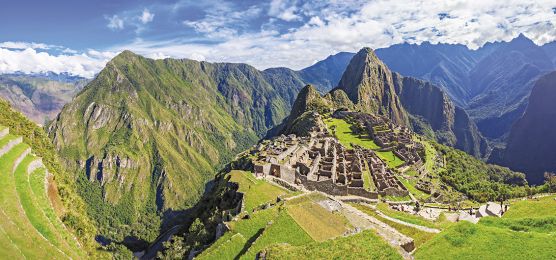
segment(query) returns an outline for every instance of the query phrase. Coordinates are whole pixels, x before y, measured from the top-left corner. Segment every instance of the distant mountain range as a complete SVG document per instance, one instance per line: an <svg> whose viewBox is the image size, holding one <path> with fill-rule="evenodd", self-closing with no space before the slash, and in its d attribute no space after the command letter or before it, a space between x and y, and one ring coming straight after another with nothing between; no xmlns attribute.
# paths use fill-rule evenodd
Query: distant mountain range
<svg viewBox="0 0 556 260"><path fill-rule="evenodd" d="M538 46L522 34L509 42L499 42L489 43L476 50L472 50L463 45L457 44L432 44L425 42L419 45L415 44L398 44L385 48L376 50L376 54L390 69L403 75L423 79L441 87L448 94L455 104L465 109L476 123L482 134L492 140L505 138L513 124L524 112L531 89L536 79L549 72L556 69L556 42ZM341 71L344 63L336 61L346 59L355 54L343 52L330 57L304 70L314 70L319 67L325 67L330 71ZM339 82L340 76L328 74L325 80L308 80L321 91L334 84L324 84L320 82Z"/></svg>
<svg viewBox="0 0 556 260"><path fill-rule="evenodd" d="M450 99L443 90L428 82L410 77L405 77L390 70L377 56L374 51L369 48L363 48L352 58L336 87L323 97L317 94L316 88L306 87L300 94L293 107L292 112L282 127L282 133L293 133L300 134L299 128L306 129L311 123L306 120L315 122L310 115L302 115L307 111L346 108L363 112L382 115L389 118L396 124L409 126L416 131L440 142L457 148L480 158L487 153L488 145L464 110L454 105Z"/></svg>
<svg viewBox="0 0 556 260"><path fill-rule="evenodd" d="M73 98L86 84L89 80L79 77L66 74L59 74L48 72L49 73L33 74L16 73L10 74L0 74L0 96L9 102L16 109L38 124L42 124L53 119L60 112L61 108Z"/></svg>

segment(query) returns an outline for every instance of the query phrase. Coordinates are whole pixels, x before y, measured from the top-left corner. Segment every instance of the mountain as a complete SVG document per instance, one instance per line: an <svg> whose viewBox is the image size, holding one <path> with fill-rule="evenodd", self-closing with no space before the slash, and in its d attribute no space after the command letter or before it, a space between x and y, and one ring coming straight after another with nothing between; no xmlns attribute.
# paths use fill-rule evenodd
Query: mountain
<svg viewBox="0 0 556 260"><path fill-rule="evenodd" d="M499 138L508 132L515 121L522 115L527 103L527 99L534 83L538 77L554 69L554 64L544 50L522 34L509 42L500 43L492 53L480 60L469 74L470 82L469 88L473 96L466 108L472 118L476 121L479 128L484 135L491 138Z"/></svg>
<svg viewBox="0 0 556 260"><path fill-rule="evenodd" d="M347 66L352 58L354 54L347 52L340 52L333 55L328 56L327 58L299 71L300 76L301 76L306 84L310 84L315 86L322 93L327 92L336 87L342 76Z"/></svg>
<svg viewBox="0 0 556 260"><path fill-rule="evenodd" d="M431 82L443 89L457 105L465 109L484 136L492 140L496 139L501 140L506 137L513 123L522 115L527 104L527 100L534 82L542 75L556 68L556 43L549 43L542 46L538 46L521 33L519 36L508 42L498 42L488 43L476 50L472 50L463 45L455 44L433 44L426 42L419 44L398 44L385 48L376 50L376 54L392 70L406 76L411 76Z"/></svg>
<svg viewBox="0 0 556 260"><path fill-rule="evenodd" d="M82 78L69 75L52 73L38 74L31 74L15 73L13 74L4 74L0 75L0 96L9 102L17 110L21 112L38 124L42 124L55 118L65 104L71 100L83 87L89 80Z"/></svg>
<svg viewBox="0 0 556 260"><path fill-rule="evenodd" d="M282 121L291 108L289 97L295 96L302 85L297 86L295 74L285 68L261 72L246 64L212 63L173 59L155 60L144 58L126 50L109 62L106 66L61 112L49 127L49 134L68 168L75 173L82 196L91 208L91 215L98 221L102 234L112 240L121 241L123 232L131 225L140 240L151 241L156 237L160 225L159 213L164 212L170 216L175 212L188 208L196 203L205 189L205 185L219 168L233 158L235 154L253 144L272 127Z"/></svg>
<svg viewBox="0 0 556 260"><path fill-rule="evenodd" d="M405 77L391 71L376 55L370 48L363 48L353 57L339 83L337 88L331 91L328 97L333 103L347 103L343 101L338 101L338 97L347 96L354 106L355 110L382 115L387 117L397 124L410 126L420 133L425 133L443 143L465 151L476 156L481 156L486 153L487 145L474 124L469 118L465 111L453 104L447 94L438 87L427 82L409 77Z"/></svg>
<svg viewBox="0 0 556 260"><path fill-rule="evenodd" d="M465 45L457 44L432 44L428 42L424 42L421 44L410 44L406 43L393 45L387 48L377 49L376 54L392 70L401 73L402 75L416 77L431 82L445 90L455 103L460 106L464 106L470 99L472 95L468 89L469 83L468 74L481 57L481 55L468 49Z"/></svg>
<svg viewBox="0 0 556 260"><path fill-rule="evenodd" d="M556 133L554 130L556 127L556 94L556 72L553 72L537 80L530 95L528 105L523 116L514 124L511 130L506 148L499 154L499 158L492 158L492 161L505 165L515 170L525 172L529 182L536 184L541 184L544 179L543 175L545 171L552 172L556 172L556 153L553 151L556 146Z"/></svg>
<svg viewBox="0 0 556 260"><path fill-rule="evenodd" d="M352 58L341 79L336 89L344 91L352 102L356 105L358 110L383 115L391 119L394 123L402 125L408 124L408 118L396 93L392 73L384 63L375 55L373 50L369 48L363 48Z"/></svg>

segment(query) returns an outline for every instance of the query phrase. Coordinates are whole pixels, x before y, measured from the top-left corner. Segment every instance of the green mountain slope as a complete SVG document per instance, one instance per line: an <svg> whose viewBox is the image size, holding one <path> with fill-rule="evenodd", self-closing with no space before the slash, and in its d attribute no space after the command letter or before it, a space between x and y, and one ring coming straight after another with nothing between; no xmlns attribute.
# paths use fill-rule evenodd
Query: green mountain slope
<svg viewBox="0 0 556 260"><path fill-rule="evenodd" d="M284 93L294 96L301 86L291 85L287 77L269 72L261 72L246 64L214 64L189 60L151 60L126 51L116 57L66 106L49 128L49 134L68 167L74 171L80 185L80 192L90 206L90 212L105 230L101 230L101 234L108 234L113 228L118 235L109 237L119 241L130 224L139 238L146 241L154 239L158 230L159 212L171 212L189 208L197 202L204 190L205 184L222 165L227 162L238 152L253 144L272 127L282 120L289 110L290 104ZM150 228L144 229L141 224L149 224Z"/></svg>

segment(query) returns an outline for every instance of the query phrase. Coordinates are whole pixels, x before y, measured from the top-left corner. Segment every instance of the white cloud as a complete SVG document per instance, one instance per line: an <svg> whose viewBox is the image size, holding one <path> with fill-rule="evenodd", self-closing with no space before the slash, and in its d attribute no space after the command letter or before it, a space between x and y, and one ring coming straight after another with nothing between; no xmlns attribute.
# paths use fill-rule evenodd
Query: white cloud
<svg viewBox="0 0 556 260"><path fill-rule="evenodd" d="M269 16L276 17L288 22L301 20L303 18L298 14L299 10L295 3L298 1L280 0L271 0L270 7L268 12Z"/></svg>
<svg viewBox="0 0 556 260"><path fill-rule="evenodd" d="M154 14L150 13L151 12L147 9L144 9L140 17L139 16L140 21L144 24L146 24L153 21L154 17Z"/></svg>
<svg viewBox="0 0 556 260"><path fill-rule="evenodd" d="M261 13L261 9L256 6L252 6L245 10L233 10L233 8L225 4L207 10L207 14L202 19L191 21L193 20L186 20L182 22L185 26L193 28L197 32L203 34L206 38L221 39L229 39L236 37L242 27L245 27L247 22L256 17Z"/></svg>
<svg viewBox="0 0 556 260"><path fill-rule="evenodd" d="M20 49L20 50L29 48L38 49L42 49L46 50L51 49L57 49L62 48L61 46L44 44L45 43L25 42L18 42L8 41L6 42L1 42L0 44L0 48L16 49Z"/></svg>
<svg viewBox="0 0 556 260"><path fill-rule="evenodd" d="M85 53L69 55L52 55L46 52L42 52L31 48L27 48L23 50L12 50L4 48L0 48L0 73L12 73L16 72L33 73L53 72L57 73L61 73L65 72L74 75L91 78L104 67L107 61L111 58L117 54L115 53L107 52L89 51Z"/></svg>
<svg viewBox="0 0 556 260"><path fill-rule="evenodd" d="M113 15L112 17L105 17L108 21L108 25L106 26L112 30L122 30L124 27L124 20L117 15Z"/></svg>
<svg viewBox="0 0 556 260"><path fill-rule="evenodd" d="M226 15L208 16L201 20L183 22L208 38L214 37L216 33L227 36L217 43L207 44L182 43L178 40L162 42L135 42L115 49L129 49L144 54L159 52L172 57L191 58L193 54L200 55L206 60L216 62L244 62L262 69L270 67L284 66L296 69L300 69L339 51L356 51L363 47L380 48L403 42L418 43L425 41L464 44L471 48L477 48L489 41L508 41L522 33L534 40L538 45L556 40L556 16L552 9L556 4L555 0L517 0L495 1L491 0L449 1L426 0L414 1L393 1L377 0L372 2L364 1L313 1L296 5L295 1L272 1L269 13L276 17L292 6L297 6L293 14L307 18L303 25L295 28L289 28L283 33L276 32L272 26L263 27L259 32L242 32L232 26L235 22ZM237 23L245 21L239 17Z"/></svg>

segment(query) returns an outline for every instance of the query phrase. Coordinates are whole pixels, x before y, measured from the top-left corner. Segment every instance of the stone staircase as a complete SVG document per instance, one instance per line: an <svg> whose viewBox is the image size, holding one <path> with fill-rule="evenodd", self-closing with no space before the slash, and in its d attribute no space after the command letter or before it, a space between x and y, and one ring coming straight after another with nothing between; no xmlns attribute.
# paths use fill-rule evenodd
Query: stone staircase
<svg viewBox="0 0 556 260"><path fill-rule="evenodd" d="M86 258L80 245L73 234L67 229L55 212L48 194L49 180L49 174L47 169L40 158L33 154L32 149L29 145L23 142L23 138L12 135L6 127L0 126L0 257L7 259L81 259Z"/></svg>

